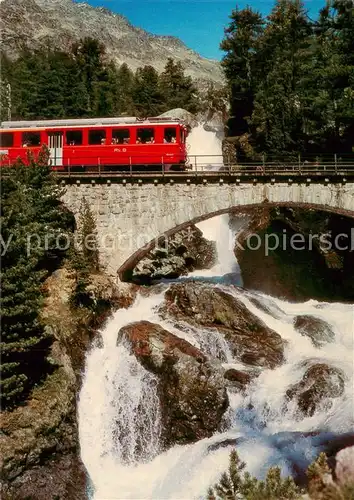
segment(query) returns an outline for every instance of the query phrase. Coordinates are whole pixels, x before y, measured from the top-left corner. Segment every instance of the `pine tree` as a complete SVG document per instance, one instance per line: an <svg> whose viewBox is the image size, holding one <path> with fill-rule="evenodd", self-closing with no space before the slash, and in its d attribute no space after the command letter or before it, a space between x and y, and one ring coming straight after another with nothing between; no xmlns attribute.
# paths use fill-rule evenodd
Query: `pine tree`
<svg viewBox="0 0 354 500"><path fill-rule="evenodd" d="M12 89L13 112L12 119L35 119L41 111L37 108L39 89L39 79L42 72L39 54L27 50L22 52L17 60L13 64L11 71L11 79L10 81ZM26 81L26 85L22 84Z"/></svg>
<svg viewBox="0 0 354 500"><path fill-rule="evenodd" d="M134 106L133 97L134 75L127 65L128 64L123 63L119 68L117 72L117 82L120 91L117 97L118 103L119 114L124 114L133 115L135 111Z"/></svg>
<svg viewBox="0 0 354 500"><path fill-rule="evenodd" d="M89 204L85 198L83 198L80 209L78 241L83 260L88 268L95 271L99 269L99 255L96 222Z"/></svg>
<svg viewBox="0 0 354 500"><path fill-rule="evenodd" d="M301 491L296 486L292 478L282 478L280 469L278 467L270 468L264 481L257 480L248 473L244 471L246 464L239 459L237 452L233 450L230 455L230 460L228 472L223 474L220 480L214 487L209 489L208 494L208 500L300 500L300 495Z"/></svg>
<svg viewBox="0 0 354 500"><path fill-rule="evenodd" d="M85 84L87 94L88 106L88 114L95 117L95 113L102 111L102 103L100 93L100 85L107 80L107 73L105 70L105 48L98 40L88 37L73 45L72 50L73 55L78 65L81 77Z"/></svg>
<svg viewBox="0 0 354 500"><path fill-rule="evenodd" d="M231 93L230 112L231 116L228 123L229 135L234 136L241 136L242 134L250 132L248 121L252 114L254 106L254 97L256 92L259 77L257 67L257 50L260 37L263 31L264 21L261 15L249 7L242 10L237 9L233 10L230 17L231 21L229 25L225 30L225 37L221 44L221 48L226 54L222 60L222 64Z"/></svg>
<svg viewBox="0 0 354 500"><path fill-rule="evenodd" d="M74 224L72 215L62 209L60 201L61 191L53 179L48 164L48 153L44 150L36 163L31 159L29 167L19 163L14 167L8 169L1 183L1 226L2 246L1 277L2 293L1 298L2 328L1 349L2 364L1 383L1 404L4 409L11 408L24 401L34 385L44 378L51 368L47 361L47 357L52 340L45 331L40 319L40 312L43 302L43 282L48 273L59 265L66 252L60 240L65 232L67 241L70 235Z"/></svg>
<svg viewBox="0 0 354 500"><path fill-rule="evenodd" d="M84 197L80 207L78 226L78 239L77 237L78 248L71 249L69 262L76 273L76 281L75 288L71 297L71 305L75 308L95 309L94 301L87 289L91 283L91 275L99 270L99 255L98 242L95 218L87 201Z"/></svg>
<svg viewBox="0 0 354 500"><path fill-rule="evenodd" d="M138 116L143 117L155 116L167 110L165 98L159 88L159 76L156 70L151 66L145 66L142 68L138 68L135 74L135 78L133 92L133 97L134 103Z"/></svg>
<svg viewBox="0 0 354 500"><path fill-rule="evenodd" d="M65 116L69 118L80 118L89 116L89 95L86 87L86 83L80 66L73 55L69 53L69 57L64 61L66 74L66 80L63 89L63 100L65 104Z"/></svg>
<svg viewBox="0 0 354 500"><path fill-rule="evenodd" d="M304 75L308 73L312 56L311 49L311 27L302 3L298 0L278 0L272 12L268 18L267 26L260 40L258 52L259 67L264 76L262 84L258 86L254 101L254 110L252 114L251 122L254 132L254 137L259 149L269 155L281 155L294 152L294 154L305 150L305 132L303 110L303 100L306 89L303 84Z"/></svg>
<svg viewBox="0 0 354 500"><path fill-rule="evenodd" d="M199 97L198 92L190 76L185 76L183 67L181 62L176 62L171 58L169 58L165 66L164 70L160 76L160 90L164 98L168 109L178 108L182 108L192 113L196 113L200 107Z"/></svg>
<svg viewBox="0 0 354 500"><path fill-rule="evenodd" d="M36 93L37 95L34 104L36 114L36 118L45 119L60 118L64 118L66 113L63 91L66 85L66 81L67 75L65 69L65 64L66 54L56 51L48 51L49 52L37 56L39 71L37 76Z"/></svg>

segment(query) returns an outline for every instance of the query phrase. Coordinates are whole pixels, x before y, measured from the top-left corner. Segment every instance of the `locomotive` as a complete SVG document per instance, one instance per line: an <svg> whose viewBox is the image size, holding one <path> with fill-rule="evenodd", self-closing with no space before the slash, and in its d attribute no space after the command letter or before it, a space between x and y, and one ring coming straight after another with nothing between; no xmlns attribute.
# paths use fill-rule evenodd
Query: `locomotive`
<svg viewBox="0 0 354 500"><path fill-rule="evenodd" d="M54 170L69 171L124 171L128 170L143 171L153 171L186 170L188 166L186 139L189 131L188 127L179 119L165 118L151 118L141 119L134 117L119 117L115 118L70 119L26 121L9 121L1 123L0 132L0 166L13 165L19 158L26 164L29 152L36 158L44 144L49 149L50 163Z"/></svg>

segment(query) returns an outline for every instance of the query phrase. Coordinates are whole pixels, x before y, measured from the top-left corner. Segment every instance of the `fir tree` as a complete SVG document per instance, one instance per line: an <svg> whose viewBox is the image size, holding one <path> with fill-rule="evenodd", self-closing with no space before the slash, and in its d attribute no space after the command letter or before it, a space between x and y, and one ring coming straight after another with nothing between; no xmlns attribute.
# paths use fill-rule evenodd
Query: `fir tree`
<svg viewBox="0 0 354 500"><path fill-rule="evenodd" d="M272 12L268 18L268 24L260 40L257 58L260 62L259 66L262 72L266 77L258 87L255 96L251 122L254 132L254 137L260 151L269 155L280 155L294 152L295 154L304 150L305 131L303 120L303 96L307 90L303 85L303 76L309 71L311 58L310 41L311 27L302 3L296 0L278 0Z"/></svg>
<svg viewBox="0 0 354 500"><path fill-rule="evenodd" d="M222 64L230 89L231 94L230 111L231 117L228 124L229 130L229 135L235 136L239 136L250 131L248 121L252 114L253 110L253 103L258 81L257 76L257 49L260 37L263 31L264 21L261 15L257 12L248 7L246 9L240 10L236 9L232 11L230 24L225 30L225 37L221 44L221 49L227 53L222 60Z"/></svg>
<svg viewBox="0 0 354 500"><path fill-rule="evenodd" d="M29 167L19 163L14 167L8 169L1 183L1 237L6 247L2 246L1 277L2 293L1 298L2 328L1 351L2 362L1 385L1 403L4 409L11 408L24 401L34 385L44 378L51 368L47 361L47 357L52 340L45 331L40 319L40 312L43 302L43 282L49 272L58 266L65 254L66 250L59 241L63 234L71 233L73 226L73 217L62 208L60 201L61 192L52 177L48 163L48 153L44 149L37 163L31 159Z"/></svg>
<svg viewBox="0 0 354 500"><path fill-rule="evenodd" d="M80 207L80 212L78 224L78 236L77 240L79 249L71 248L70 262L71 266L76 273L76 283L75 288L71 297L71 306L95 310L95 306L94 301L86 289L91 283L91 275L99 270L99 254L96 224L95 218L87 201L84 197Z"/></svg>
<svg viewBox="0 0 354 500"><path fill-rule="evenodd" d="M133 98L135 107L139 116L144 117L155 116L167 110L166 101L159 87L159 76L156 70L151 66L145 66L136 70L133 92Z"/></svg>
<svg viewBox="0 0 354 500"><path fill-rule="evenodd" d="M72 52L78 65L81 76L85 84L88 100L88 113L94 117L97 110L101 110L101 107L99 91L100 84L105 81L107 77L107 73L105 70L105 48L98 40L88 37L73 45Z"/></svg>
<svg viewBox="0 0 354 500"><path fill-rule="evenodd" d="M83 260L89 269L95 271L99 269L99 255L96 222L88 202L87 202L86 198L83 198L80 209L78 241Z"/></svg>
<svg viewBox="0 0 354 500"><path fill-rule="evenodd" d="M292 478L282 478L279 467L269 469L264 481L260 481L253 477L248 473L244 471L246 464L239 459L237 452L233 450L230 455L230 460L228 472L223 474L220 480L214 487L209 489L208 494L208 500L299 500L301 491L296 486Z"/></svg>
<svg viewBox="0 0 354 500"><path fill-rule="evenodd" d="M164 70L160 76L160 89L164 97L168 109L178 108L182 108L192 113L196 113L199 109L200 105L198 92L190 77L185 75L183 67L181 62L176 62L171 58L169 58L164 69Z"/></svg>
<svg viewBox="0 0 354 500"><path fill-rule="evenodd" d="M126 114L131 115L135 112L134 107L133 97L134 75L127 65L128 64L123 63L117 70L117 83L119 87L119 94L117 95L119 114Z"/></svg>

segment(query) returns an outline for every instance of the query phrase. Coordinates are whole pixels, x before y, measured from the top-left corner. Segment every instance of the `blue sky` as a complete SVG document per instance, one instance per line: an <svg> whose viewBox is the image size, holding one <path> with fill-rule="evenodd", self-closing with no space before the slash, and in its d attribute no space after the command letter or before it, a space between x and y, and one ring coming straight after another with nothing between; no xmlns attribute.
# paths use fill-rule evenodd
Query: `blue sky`
<svg viewBox="0 0 354 500"><path fill-rule="evenodd" d="M264 14L268 14L274 4L273 0L236 1L222 0L217 1L213 0L85 0L93 6L102 6L127 17L131 23L155 34L177 36L188 46L206 57L219 59L223 56L218 47L223 36L223 29L228 23L228 16L237 5L241 8L250 5ZM305 0L305 5L311 18L315 17L320 8L325 4L325 0Z"/></svg>

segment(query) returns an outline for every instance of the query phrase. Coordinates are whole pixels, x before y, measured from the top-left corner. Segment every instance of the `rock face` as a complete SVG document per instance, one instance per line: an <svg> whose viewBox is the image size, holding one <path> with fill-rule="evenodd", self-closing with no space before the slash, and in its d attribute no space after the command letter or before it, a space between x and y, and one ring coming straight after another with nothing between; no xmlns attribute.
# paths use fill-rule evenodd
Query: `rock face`
<svg viewBox="0 0 354 500"><path fill-rule="evenodd" d="M192 128L198 125L198 120L197 120L195 115L182 108L175 108L159 115L159 117L164 118L170 118L183 120L185 124Z"/></svg>
<svg viewBox="0 0 354 500"><path fill-rule="evenodd" d="M117 64L127 63L130 68L134 70L145 65L151 65L161 72L170 56L177 61L182 61L187 73L195 79L220 83L224 80L219 62L204 58L192 50L186 47L182 41L172 36L156 36L130 24L127 19L104 8L95 8L86 3L76 3L71 0L4 0L0 7L0 13L2 40L2 48L9 57L16 57L20 50L26 47L37 49L49 47L64 50L68 50L74 42L86 37L92 37L97 39L105 45L107 56Z"/></svg>
<svg viewBox="0 0 354 500"><path fill-rule="evenodd" d="M324 321L319 318L316 318L312 316L302 315L296 317L294 322L294 326L301 334L310 338L316 347L320 347L329 342L333 342L335 335L331 327Z"/></svg>
<svg viewBox="0 0 354 500"><path fill-rule="evenodd" d="M350 484L354 484L354 446L350 446L343 449L338 452L336 456L336 466L335 471L337 479L340 485Z"/></svg>
<svg viewBox="0 0 354 500"><path fill-rule="evenodd" d="M162 238L160 246L149 253L146 257L141 260L133 270L131 279L134 283L143 284L149 284L155 280L166 278L176 278L189 272L198 269L203 269L212 267L215 263L217 258L215 242L206 241L201 230L194 226L190 226L189 228L181 231L170 237L166 240Z"/></svg>
<svg viewBox="0 0 354 500"><path fill-rule="evenodd" d="M276 208L261 208L250 211L251 218L248 228L238 235L238 243L244 247L243 251L238 245L234 248L242 274L245 288L260 291L270 295L293 301L303 301L313 298L326 301L354 301L354 252L350 251L350 243L354 229L354 219L313 209L307 209L278 207ZM247 246L247 238L253 233L257 234L261 241L261 246L256 250ZM278 248L265 250L265 238L269 238L270 248L274 243L277 236L279 243ZM297 239L295 244L290 244L295 234Z"/></svg>
<svg viewBox="0 0 354 500"><path fill-rule="evenodd" d="M48 333L53 339L50 360L53 365L53 373L46 378L43 384L35 388L26 404L10 412L2 412L0 419L0 444L2 492L2 498L6 500L68 500L87 500L87 480L85 468L80 459L80 454L76 408L77 393L81 385L81 378L86 352L91 340L113 303L122 299L111 282L106 276L99 274L93 276L88 291L93 307L90 313L85 309L74 311L70 303L75 284L75 278L72 272L64 268L56 271L47 280L45 284L48 295L42 315Z"/></svg>
<svg viewBox="0 0 354 500"><path fill-rule="evenodd" d="M194 324L217 329L223 334L229 343L235 357L245 364L273 368L282 363L284 359L284 342L279 334L270 329L258 318L249 311L243 303L219 288L205 285L201 283L191 282L172 285L165 295L165 302L161 313L173 316L174 318Z"/></svg>
<svg viewBox="0 0 354 500"><path fill-rule="evenodd" d="M289 388L286 393L288 399L292 400L295 399L301 413L306 416L312 416L319 407L321 405L328 403L330 398L340 397L344 391L344 375L342 371L336 368L323 363L313 365L306 370L301 381Z"/></svg>
<svg viewBox="0 0 354 500"><path fill-rule="evenodd" d="M224 377L227 381L231 382L230 386L238 389L242 391L244 391L255 376L255 374L253 374L245 372L232 368L229 369L224 372Z"/></svg>
<svg viewBox="0 0 354 500"><path fill-rule="evenodd" d="M125 326L119 332L119 340L128 343L134 354L145 368L159 376L159 393L161 408L163 434L162 439L166 448L175 444L190 443L210 436L219 428L222 417L228 406L228 399L222 374L216 366L212 364L200 350L184 340L177 337L160 326L146 321L142 321Z"/></svg>

